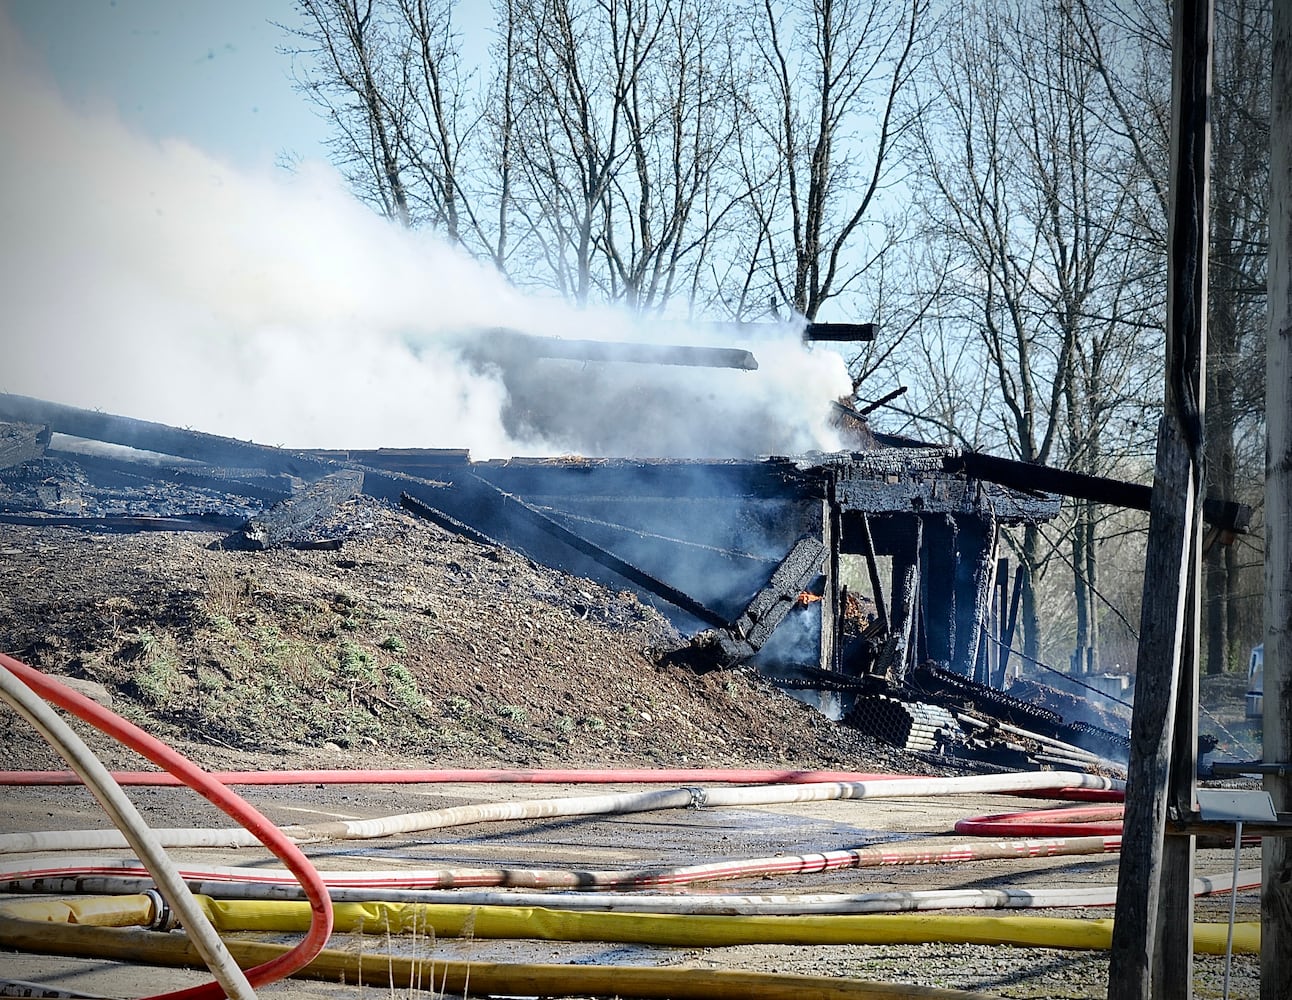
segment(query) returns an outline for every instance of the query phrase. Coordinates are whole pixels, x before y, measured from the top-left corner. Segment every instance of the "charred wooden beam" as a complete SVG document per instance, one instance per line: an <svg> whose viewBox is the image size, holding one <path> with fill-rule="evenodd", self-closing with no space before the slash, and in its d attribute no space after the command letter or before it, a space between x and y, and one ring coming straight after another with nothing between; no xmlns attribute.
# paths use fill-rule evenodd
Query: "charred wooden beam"
<svg viewBox="0 0 1292 1000"><path fill-rule="evenodd" d="M163 424L63 405L11 394L0 394L0 419L47 425L56 433L199 461L218 466L254 467L275 474L284 473L313 481L336 467L304 454L205 433L181 429Z"/></svg>
<svg viewBox="0 0 1292 1000"><path fill-rule="evenodd" d="M995 582L997 535L995 519L988 515L985 519L960 518L957 539L955 581L955 636L952 653L952 662L958 671L974 677L979 664L985 662L981 654L987 642L983 628L988 621L992 592ZM977 679L986 684L989 679L985 670Z"/></svg>
<svg viewBox="0 0 1292 1000"><path fill-rule="evenodd" d="M498 547L498 542L489 536L467 524L407 493L400 493L399 505L416 516L429 521L445 529L479 544Z"/></svg>
<svg viewBox="0 0 1292 1000"><path fill-rule="evenodd" d="M226 531L242 523L243 518L210 513L170 516L142 516L120 515L77 516L41 515L0 512L0 523L40 527L72 527L98 531Z"/></svg>
<svg viewBox="0 0 1292 1000"><path fill-rule="evenodd" d="M0 426L0 469L12 467L39 457L43 454L50 441L51 432L48 426L19 422L2 422Z"/></svg>
<svg viewBox="0 0 1292 1000"><path fill-rule="evenodd" d="M902 386L889 392L879 399L860 408L857 412L862 416L866 416L895 399L905 394L908 390L907 386Z"/></svg>
<svg viewBox="0 0 1292 1000"><path fill-rule="evenodd" d="M731 624L697 636L694 642L695 647L709 650L720 666L729 667L748 659L759 651L795 604L799 595L821 571L826 548L819 537L808 535L799 539L776 568L767 584L755 595L738 618Z"/></svg>
<svg viewBox="0 0 1292 1000"><path fill-rule="evenodd" d="M818 467L805 468L790 458L710 461L696 460L642 460L557 457L512 459L473 463L469 472L507 492L524 496L536 503L547 497L614 498L690 498L787 500L823 497L826 473Z"/></svg>
<svg viewBox="0 0 1292 1000"><path fill-rule="evenodd" d="M973 478L1006 486L1016 490L1053 493L1149 512L1152 492L1151 486L1132 483L993 456L969 452L947 459L947 471L962 471ZM1250 527L1252 510L1248 505L1208 497L1203 504L1203 515L1207 522L1225 531L1244 534Z"/></svg>
<svg viewBox="0 0 1292 1000"><path fill-rule="evenodd" d="M959 519L944 515L922 519L922 541L921 562L923 570L920 581L920 611L927 647L926 658L941 664L952 666L955 672L962 672L956 660L960 597L960 575L961 523Z"/></svg>
<svg viewBox="0 0 1292 1000"><path fill-rule="evenodd" d="M741 349L568 339L537 336L506 329L498 329L483 332L465 348L465 353L484 358L536 358L594 363L621 363L757 370L758 362L751 352Z"/></svg>
<svg viewBox="0 0 1292 1000"><path fill-rule="evenodd" d="M821 540L825 548L825 558L816 562L821 566L824 578L823 582L819 633L820 637L818 662L821 669L837 671L842 647L839 641L840 629L844 617L841 605L840 555L842 536L842 516L839 504L828 496L821 504Z"/></svg>
<svg viewBox="0 0 1292 1000"><path fill-rule="evenodd" d="M950 463L956 456L944 449L886 449L877 453L858 453L842 458L831 456L821 466L824 473L834 477L835 495L846 516L851 512L965 515L995 515L1002 523L1019 523L1051 520L1059 511L1059 497L1033 489L1021 490L979 480Z"/></svg>
<svg viewBox="0 0 1292 1000"><path fill-rule="evenodd" d="M310 449L305 453L320 460L359 465L370 468L422 477L432 477L445 468L465 467L470 461L470 452L464 449L379 448L340 450Z"/></svg>
<svg viewBox="0 0 1292 1000"><path fill-rule="evenodd" d="M877 325L873 323L841 323L809 322L804 326L803 339L808 342L869 342L875 339L877 331Z"/></svg>
<svg viewBox="0 0 1292 1000"><path fill-rule="evenodd" d="M51 447L48 453L72 460L96 485L129 489L143 489L150 485L174 484L218 494L235 495L270 504L286 499L294 491L291 477L266 475L255 469L221 469L197 465L178 467L93 455Z"/></svg>
<svg viewBox="0 0 1292 1000"><path fill-rule="evenodd" d="M891 600L890 605L891 627L888 640L876 663L876 671L895 683L904 682L912 657L912 653L917 641L916 628L919 615L920 575L920 552L923 542L923 522L918 518L913 521L910 530L901 534L900 540L903 544L896 548L892 560Z"/></svg>
<svg viewBox="0 0 1292 1000"><path fill-rule="evenodd" d="M863 553L866 559L866 563L878 620L881 630L886 634L889 629L889 617L877 560L877 556L869 517L863 513L860 517Z"/></svg>
<svg viewBox="0 0 1292 1000"><path fill-rule="evenodd" d="M260 514L248 519L240 528L225 539L221 546L228 548L259 550L310 543L309 527L339 505L362 491L364 474L359 470L340 470L304 487L290 497L275 504Z"/></svg>

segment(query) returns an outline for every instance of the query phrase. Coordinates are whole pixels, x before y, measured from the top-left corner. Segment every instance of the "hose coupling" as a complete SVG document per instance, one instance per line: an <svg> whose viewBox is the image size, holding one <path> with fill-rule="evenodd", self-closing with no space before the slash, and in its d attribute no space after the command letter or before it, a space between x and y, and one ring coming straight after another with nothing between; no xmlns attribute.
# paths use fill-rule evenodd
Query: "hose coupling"
<svg viewBox="0 0 1292 1000"><path fill-rule="evenodd" d="M707 805L707 793L703 787L689 786L685 789L689 794L691 798L687 808L696 809L700 809Z"/></svg>
<svg viewBox="0 0 1292 1000"><path fill-rule="evenodd" d="M147 928L155 931L170 932L177 926L177 919L176 915L161 893L154 889L146 889L143 894L152 904L152 917Z"/></svg>

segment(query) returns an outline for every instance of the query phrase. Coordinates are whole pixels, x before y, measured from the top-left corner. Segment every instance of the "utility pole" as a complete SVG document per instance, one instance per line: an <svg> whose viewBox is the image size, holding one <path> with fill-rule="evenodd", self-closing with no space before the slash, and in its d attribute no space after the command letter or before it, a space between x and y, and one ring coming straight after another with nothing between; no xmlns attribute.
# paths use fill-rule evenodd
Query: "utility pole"
<svg viewBox="0 0 1292 1000"><path fill-rule="evenodd" d="M1263 759L1268 765L1292 763L1292 0L1274 0L1272 16L1273 33L1271 91L1268 293L1269 315L1266 412L1267 434L1265 501L1265 647ZM1286 837L1263 839L1261 1000L1283 1000L1292 995L1292 840ZM1263 784L1281 815L1292 809L1292 778L1286 773L1266 773Z"/></svg>
<svg viewBox="0 0 1292 1000"><path fill-rule="evenodd" d="M1181 746L1196 725L1197 605L1204 445L1209 143L1208 112L1211 68L1212 0L1177 0L1174 13L1165 395L1158 437L1147 551L1123 837L1108 987L1108 1000L1146 1000L1150 997L1188 998L1191 994L1192 926L1192 837L1165 844L1168 808L1181 809L1181 797L1192 797L1196 749Z"/></svg>

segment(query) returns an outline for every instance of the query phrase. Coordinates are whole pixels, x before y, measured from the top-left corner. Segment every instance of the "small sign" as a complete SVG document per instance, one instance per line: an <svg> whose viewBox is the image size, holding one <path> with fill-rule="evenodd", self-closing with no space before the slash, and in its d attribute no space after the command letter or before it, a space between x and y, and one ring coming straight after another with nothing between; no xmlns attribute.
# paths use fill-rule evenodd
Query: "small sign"
<svg viewBox="0 0 1292 1000"><path fill-rule="evenodd" d="M1272 823L1278 820L1270 794L1264 791L1254 790L1200 789L1196 792L1200 817L1204 821L1235 823Z"/></svg>

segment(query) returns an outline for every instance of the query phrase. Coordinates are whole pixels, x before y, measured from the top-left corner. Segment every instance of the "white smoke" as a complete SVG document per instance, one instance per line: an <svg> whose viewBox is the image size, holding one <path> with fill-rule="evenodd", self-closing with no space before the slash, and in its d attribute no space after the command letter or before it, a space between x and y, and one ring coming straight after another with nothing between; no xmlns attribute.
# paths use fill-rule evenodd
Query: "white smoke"
<svg viewBox="0 0 1292 1000"><path fill-rule="evenodd" d="M476 458L551 453L673 457L735 457L837 447L827 420L828 401L851 390L843 361L833 350L805 351L792 328L751 348L761 365L759 372L621 364L467 365L458 352L462 331L501 327L570 339L646 340L651 333L610 310L578 311L551 299L520 293L493 271L426 234L407 232L378 218L343 189L335 171L318 163L293 173L240 171L180 140L156 142L129 131L109 108L75 112L33 71L0 17L0 297L4 329L0 390L262 442L293 447L469 447ZM672 327L665 343L714 343L711 333Z"/></svg>

